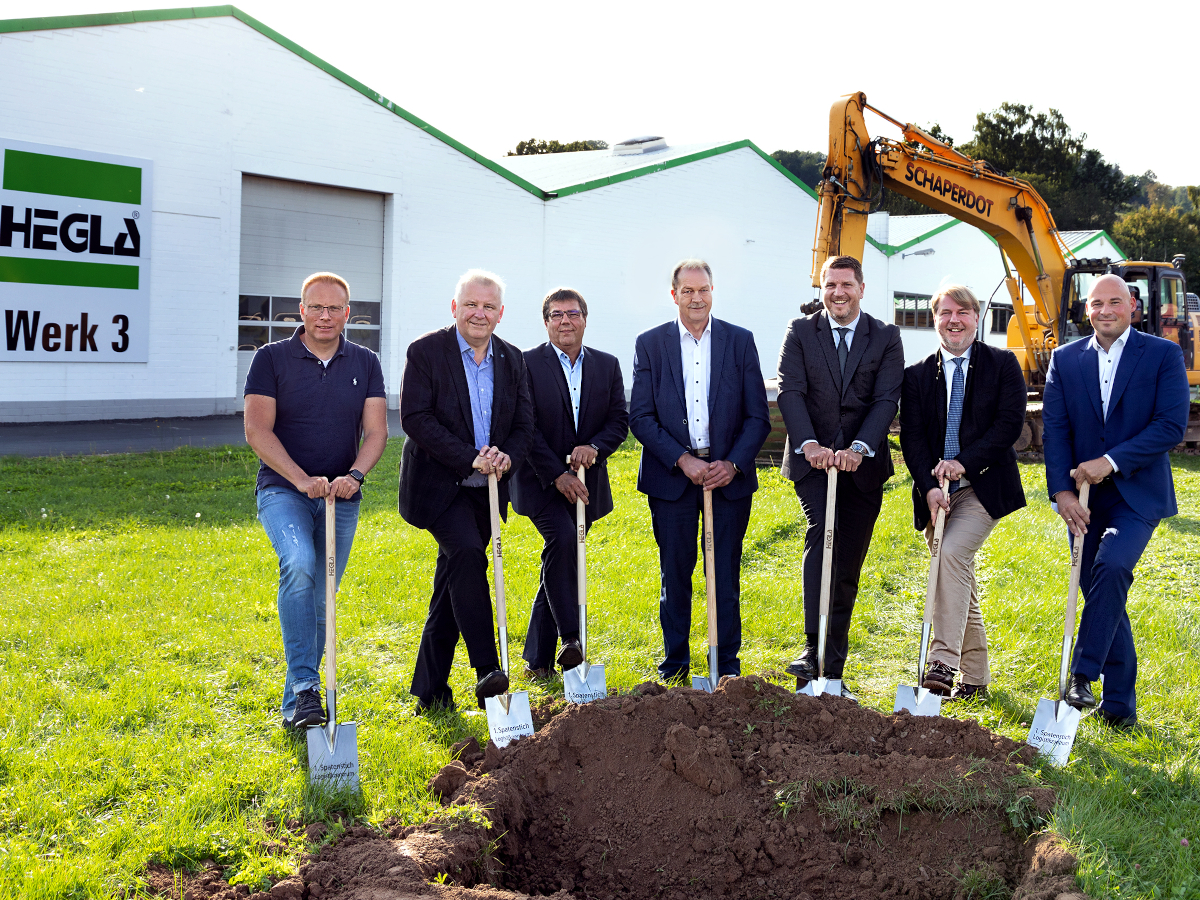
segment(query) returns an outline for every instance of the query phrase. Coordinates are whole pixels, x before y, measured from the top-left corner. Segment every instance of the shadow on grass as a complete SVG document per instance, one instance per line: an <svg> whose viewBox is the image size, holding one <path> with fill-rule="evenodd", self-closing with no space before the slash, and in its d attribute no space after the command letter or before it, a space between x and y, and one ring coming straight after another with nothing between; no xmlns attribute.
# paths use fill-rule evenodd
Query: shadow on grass
<svg viewBox="0 0 1200 900"><path fill-rule="evenodd" d="M1163 520L1163 524L1169 529L1176 532L1186 534L1200 534L1200 520L1193 518L1179 515Z"/></svg>

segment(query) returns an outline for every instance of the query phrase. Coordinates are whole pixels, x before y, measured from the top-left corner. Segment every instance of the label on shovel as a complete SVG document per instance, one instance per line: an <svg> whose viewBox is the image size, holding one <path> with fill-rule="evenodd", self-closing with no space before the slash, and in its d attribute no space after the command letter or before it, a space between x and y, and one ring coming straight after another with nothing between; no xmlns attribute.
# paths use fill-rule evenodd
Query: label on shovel
<svg viewBox="0 0 1200 900"><path fill-rule="evenodd" d="M349 787L356 790L359 786L359 760L357 746L357 731L355 721L336 725L334 729L334 739L330 741L326 727L312 726L308 728L307 737L310 782L326 781L337 787Z"/></svg>
<svg viewBox="0 0 1200 900"><path fill-rule="evenodd" d="M565 696L568 702L578 704L587 703L607 696L605 669L603 664L596 664L586 665L587 672L584 676L585 663L574 668L563 672L563 683Z"/></svg>
<svg viewBox="0 0 1200 900"><path fill-rule="evenodd" d="M1040 699L1038 705L1027 742L1049 758L1057 765L1065 765L1068 761L1081 719L1081 712L1063 702L1056 703L1048 699ZM1059 708L1057 717L1055 706Z"/></svg>
<svg viewBox="0 0 1200 900"><path fill-rule="evenodd" d="M518 691L509 694L505 697L487 697L485 702L490 738L497 747L503 747L520 737L534 735L528 691ZM507 699L507 710L504 706Z"/></svg>

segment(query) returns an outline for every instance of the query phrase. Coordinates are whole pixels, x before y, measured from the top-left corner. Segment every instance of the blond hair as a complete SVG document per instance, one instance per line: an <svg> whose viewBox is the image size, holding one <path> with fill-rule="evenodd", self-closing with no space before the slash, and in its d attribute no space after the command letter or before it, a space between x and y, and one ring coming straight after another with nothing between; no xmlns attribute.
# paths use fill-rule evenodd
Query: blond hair
<svg viewBox="0 0 1200 900"><path fill-rule="evenodd" d="M955 303L961 308L969 308L976 314L980 313L981 304L970 289L964 285L948 285L939 289L932 299L931 306L932 312L937 313L939 304L942 299L948 299Z"/></svg>
<svg viewBox="0 0 1200 900"><path fill-rule="evenodd" d="M312 285L320 283L338 285L344 292L347 303L350 298L350 292L348 284L346 280L337 274L330 272L316 272L307 277L303 283L301 291L301 304L305 304L305 297L308 290Z"/></svg>

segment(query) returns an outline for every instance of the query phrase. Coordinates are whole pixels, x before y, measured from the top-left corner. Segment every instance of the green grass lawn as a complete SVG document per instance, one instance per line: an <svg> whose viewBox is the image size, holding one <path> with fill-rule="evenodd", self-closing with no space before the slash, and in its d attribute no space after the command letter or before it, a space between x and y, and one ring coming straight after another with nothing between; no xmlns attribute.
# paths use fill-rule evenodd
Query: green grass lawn
<svg viewBox="0 0 1200 900"><path fill-rule="evenodd" d="M276 559L254 514L253 481L258 462L246 448L65 459L0 461L0 896L37 898L100 897L135 891L147 862L187 868L214 859L232 882L257 886L294 870L307 845L298 824L335 820L339 811L369 822L422 820L440 807L423 788L458 739L487 736L483 716L415 717L407 686L430 591L435 551L431 537L402 523L394 508L399 442L394 440L368 485L353 553L339 596L340 720L358 720L363 795L347 803L306 789L304 749L280 730L276 711L284 665L275 606ZM1139 567L1129 606L1140 653L1139 731L1123 736L1085 721L1069 766L1039 772L1060 791L1053 824L1082 856L1081 883L1095 897L1200 898L1196 843L1200 838L1200 571L1200 459L1174 459L1181 514L1161 524ZM1037 699L1054 695L1067 571L1065 532L1047 505L1041 466L1022 467L1031 507L1002 520L978 560L995 682L988 702L949 710L1014 738L1025 738ZM609 688L627 689L654 676L662 644L657 618L657 556L644 499L635 490L637 451L631 442L611 462L617 510L591 531L589 577L592 660L605 662ZM927 562L926 550L911 524L910 482L903 473L891 481L862 580L846 678L869 706L890 712L897 683L912 678ZM764 471L747 538L743 576L744 672L780 671L802 643L799 571L803 527L795 494L775 471ZM504 534L513 661L517 661L536 582L540 539L528 520L513 516ZM703 580L697 577L692 665L704 672ZM472 699L473 675L461 651L451 682L460 701Z"/></svg>

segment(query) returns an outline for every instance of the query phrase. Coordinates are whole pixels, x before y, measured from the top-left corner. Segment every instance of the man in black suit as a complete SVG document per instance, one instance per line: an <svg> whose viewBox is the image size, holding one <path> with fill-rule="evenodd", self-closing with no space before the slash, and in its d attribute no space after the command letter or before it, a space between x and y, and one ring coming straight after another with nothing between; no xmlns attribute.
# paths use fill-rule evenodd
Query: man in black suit
<svg viewBox="0 0 1200 900"><path fill-rule="evenodd" d="M571 288L559 288L546 295L541 310L549 341L524 352L535 413L533 444L527 461L515 470L512 479L512 501L515 512L530 517L544 539L540 586L533 606L523 654L532 677L547 678L554 672L554 661L565 671L581 664L583 657L579 636L577 563L576 500L582 497L586 506L586 528L614 509L605 461L623 443L629 429L621 370L616 357L583 345L588 313L586 300ZM586 470L582 483L574 474L581 464ZM560 638L563 645L555 661L555 648Z"/></svg>
<svg viewBox="0 0 1200 900"><path fill-rule="evenodd" d="M781 475L792 480L807 522L803 563L803 587L806 645L803 653L786 668L802 686L817 676L818 613L827 482L823 471L834 465L839 471L836 504L837 534L833 551L833 566L824 677L841 679L848 650L848 632L862 567L882 501L882 487L894 471L887 440L889 426L896 414L903 377L903 351L899 329L860 311L865 286L860 261L847 255L828 258L821 270L824 310L791 321L780 352L778 405L788 432ZM842 695L855 699L843 683Z"/></svg>
<svg viewBox="0 0 1200 900"><path fill-rule="evenodd" d="M686 679L690 673L689 631L691 622L692 575L697 559L697 531L705 487L711 490L713 507L719 675L740 675L740 570L743 539L750 516L752 495L758 486L755 459L771 428L759 358L751 332L712 317L713 290L711 268L702 260L687 259L677 265L672 276L672 293L679 317L637 336L629 428L643 445L637 488L648 496L654 535L659 547L661 580L660 619L664 634L665 657L658 670L665 680Z"/></svg>
<svg viewBox="0 0 1200 900"><path fill-rule="evenodd" d="M533 411L524 361L519 350L492 334L503 313L503 282L494 274L474 269L462 275L450 307L456 324L421 336L409 346L401 388L401 423L406 436L400 468L399 513L410 525L428 530L439 544L432 597L420 644L410 692L418 698L418 712L435 705L452 706L453 698L448 682L455 648L461 633L478 680L474 691L481 709L486 698L508 690L508 677L499 667L487 575L490 523L487 475L494 471L498 475L501 516L507 516L508 482L502 475L526 458L533 438Z"/></svg>
<svg viewBox="0 0 1200 900"><path fill-rule="evenodd" d="M954 285L940 289L931 302L940 350L905 370L900 411L902 451L913 480L914 523L932 546L934 523L939 508L947 510L937 588L933 605L933 637L922 686L955 700L986 696L990 679L986 637L974 567L975 555L1000 518L1026 505L1014 445L1022 430L1028 391L1015 354L976 340L980 303L965 286ZM949 480L948 497L941 489L942 478ZM959 670L962 678L956 687L953 682Z"/></svg>

